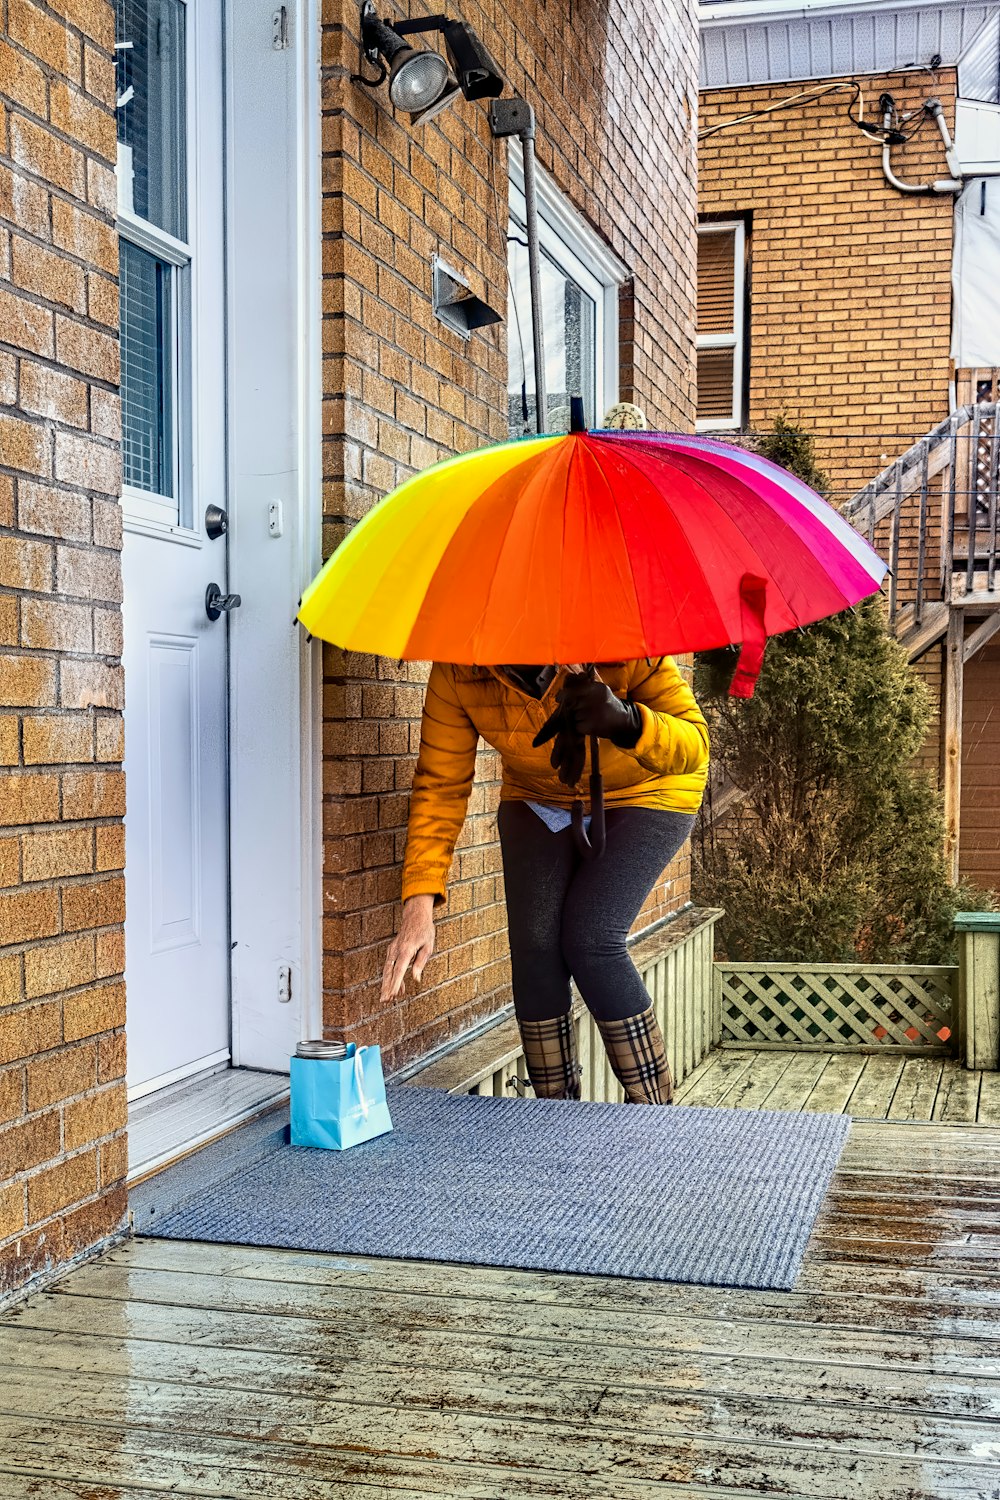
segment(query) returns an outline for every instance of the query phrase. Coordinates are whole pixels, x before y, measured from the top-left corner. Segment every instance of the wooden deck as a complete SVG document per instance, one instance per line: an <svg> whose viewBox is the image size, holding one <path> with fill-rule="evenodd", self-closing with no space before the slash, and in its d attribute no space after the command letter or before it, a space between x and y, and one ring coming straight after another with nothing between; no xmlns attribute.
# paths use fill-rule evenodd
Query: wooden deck
<svg viewBox="0 0 1000 1500"><path fill-rule="evenodd" d="M715 1051L677 1088L676 1103L690 1105L800 1110L851 1114L855 1119L928 1122L1000 1126L1000 1072L968 1070L951 1058L940 1056L918 1057L888 1053L832 1052L727 1047Z"/></svg>
<svg viewBox="0 0 1000 1500"><path fill-rule="evenodd" d="M426 1500L447 1495L455 1500L648 1500L652 1497L820 1497L835 1500L998 1500L1000 1479L1000 1129L934 1124L856 1124L794 1293L764 1293L142 1240L82 1268L0 1320L0 1497L4 1500L131 1500L168 1494L246 1500Z"/></svg>

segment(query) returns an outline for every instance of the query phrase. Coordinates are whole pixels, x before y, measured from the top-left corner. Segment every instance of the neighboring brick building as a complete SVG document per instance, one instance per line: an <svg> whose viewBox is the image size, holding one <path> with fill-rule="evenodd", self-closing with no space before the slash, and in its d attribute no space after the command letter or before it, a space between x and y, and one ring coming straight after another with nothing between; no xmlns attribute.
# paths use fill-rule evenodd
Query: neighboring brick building
<svg viewBox="0 0 1000 1500"><path fill-rule="evenodd" d="M70 7L66 15L19 0L8 0L6 34L0 41L0 278L0 1014L0 1155L0 1294L122 1227L126 1213L123 777L119 415L113 13L103 2Z"/></svg>
<svg viewBox="0 0 1000 1500"><path fill-rule="evenodd" d="M765 432L779 415L813 435L819 463L829 476L833 501L844 504L965 402L996 398L996 384L954 364L953 289L971 325L984 274L967 286L956 247L956 220L979 189L986 204L987 182L973 183L986 148L968 132L970 119L1000 114L1000 24L994 9L924 6L905 29L884 29L863 2L851 9L822 0L804 16L722 0L703 13L699 143L699 428L726 432ZM940 600L942 535L947 524L949 469L938 462L929 480L930 501L922 534L914 500L901 506L896 557L891 514L880 521L873 540L894 565L897 597L911 605L900 631L932 696L936 715L921 759L955 805L961 789L946 776L946 610L939 612L937 634L912 628L912 603L922 546L926 598ZM967 795L961 798L963 874L1000 889L1000 841L983 830L995 824L995 790L985 764L1000 757L1000 744L983 716L983 699L1000 691L995 653L985 652L969 664L972 699L967 706ZM940 184L944 191L903 192L885 178L881 143L864 135L856 121L880 125L890 95L897 129L909 139L891 144L889 170L905 184ZM957 520L967 507L971 423L958 439ZM937 98L957 147L950 161L934 118L922 108ZM956 158L969 182L960 210L948 180ZM990 471L989 434L985 427L979 458ZM989 589L976 603L979 613L996 607ZM837 57L843 67L836 73L823 60ZM1000 275L1000 242L992 282ZM992 326L983 305L979 323Z"/></svg>
<svg viewBox="0 0 1000 1500"><path fill-rule="evenodd" d="M880 149L848 119L849 91L826 94L706 136L699 143L699 209L703 222L740 216L746 224L746 383L741 424L751 431L766 430L779 413L816 436L817 458L830 477L834 498L847 499L949 411L953 200L947 195L905 197L884 182ZM796 81L753 88L702 91L698 124L702 134L728 119L768 108L814 85ZM885 91L906 111L933 94L942 98L953 124L956 72L934 75L905 73L863 78L868 116ZM893 151L893 168L913 182L948 175L939 135L925 127L911 142Z"/></svg>
<svg viewBox="0 0 1000 1500"><path fill-rule="evenodd" d="M0 48L0 1178L0 1297L102 1243L126 1225L127 1099L132 1099L133 1175L191 1145L195 1125L163 1123L157 1102L197 1087L202 1137L272 1097L295 1040L320 1030L381 1040L394 1067L452 1040L508 1003L508 969L495 812L496 757L484 752L433 961L420 990L385 1015L377 1007L379 969L398 914L400 868L425 669L323 651L289 628L298 593L346 530L404 475L448 453L505 436L520 400L503 323L462 340L434 316L431 262L438 253L507 318L508 148L491 138L483 106L460 101L420 128L350 78L359 68L359 8L346 0L255 18L232 6L227 53L220 11L167 0L117 0L98 0L69 6L9 0ZM462 9L510 79L537 109L547 274L561 277L556 317L575 320L561 388L583 381L592 417L618 396L641 402L654 423L688 428L694 413L696 27L690 3L666 0L644 9L618 4ZM685 903L689 876L682 858L650 899L638 925L649 925ZM125 866L122 705L127 704L128 862ZM124 948L128 931L128 1095L126 1089ZM226 608L218 620L205 606L216 584ZM510 213L519 213L516 161L511 168Z"/></svg>

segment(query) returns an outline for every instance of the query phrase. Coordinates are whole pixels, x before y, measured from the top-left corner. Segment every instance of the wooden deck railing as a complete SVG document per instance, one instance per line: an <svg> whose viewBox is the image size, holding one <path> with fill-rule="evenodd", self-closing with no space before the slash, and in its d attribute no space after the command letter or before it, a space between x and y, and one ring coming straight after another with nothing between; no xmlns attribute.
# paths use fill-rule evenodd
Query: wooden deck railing
<svg viewBox="0 0 1000 1500"><path fill-rule="evenodd" d="M716 965L717 1007L721 1015L721 1045L832 1051L885 1046L921 1053L951 1052L958 966L721 963Z"/></svg>
<svg viewBox="0 0 1000 1500"><path fill-rule="evenodd" d="M963 914L956 918L959 964L940 966L714 962L714 929L721 911L690 908L632 944L632 956L652 996L664 1033L675 1084L687 1078L715 1047L851 1052L887 1051L920 1055L957 1054L970 1069L997 1069L1000 1064L1000 913ZM530 1092L516 1024L509 1012L491 1025L397 1075L399 1080L460 1093L507 1097ZM583 1067L583 1098L601 1102L620 1101L622 1093L608 1066L597 1028L578 996L573 1007Z"/></svg>

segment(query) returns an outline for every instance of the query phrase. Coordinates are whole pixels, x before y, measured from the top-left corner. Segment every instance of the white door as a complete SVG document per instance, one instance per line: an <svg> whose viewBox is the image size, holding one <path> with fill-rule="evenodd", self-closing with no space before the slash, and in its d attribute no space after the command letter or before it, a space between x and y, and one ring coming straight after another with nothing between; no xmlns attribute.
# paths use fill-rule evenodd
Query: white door
<svg viewBox="0 0 1000 1500"><path fill-rule="evenodd" d="M205 596L212 583L226 596L228 540L205 526L208 507L226 508L226 403L221 4L206 0L117 0L117 27L123 451L126 835L126 951L128 1079L132 1097L230 1059L228 874L227 611L210 619Z"/></svg>

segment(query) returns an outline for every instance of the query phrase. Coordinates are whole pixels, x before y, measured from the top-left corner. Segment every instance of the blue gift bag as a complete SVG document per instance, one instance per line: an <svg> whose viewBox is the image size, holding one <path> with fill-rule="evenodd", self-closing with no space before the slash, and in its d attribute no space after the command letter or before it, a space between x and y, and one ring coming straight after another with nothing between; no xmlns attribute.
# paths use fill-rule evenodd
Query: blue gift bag
<svg viewBox="0 0 1000 1500"><path fill-rule="evenodd" d="M357 1047L351 1043L343 1059L292 1057L290 1064L290 1116L292 1145L342 1150L391 1131L393 1127L388 1108L379 1046Z"/></svg>

